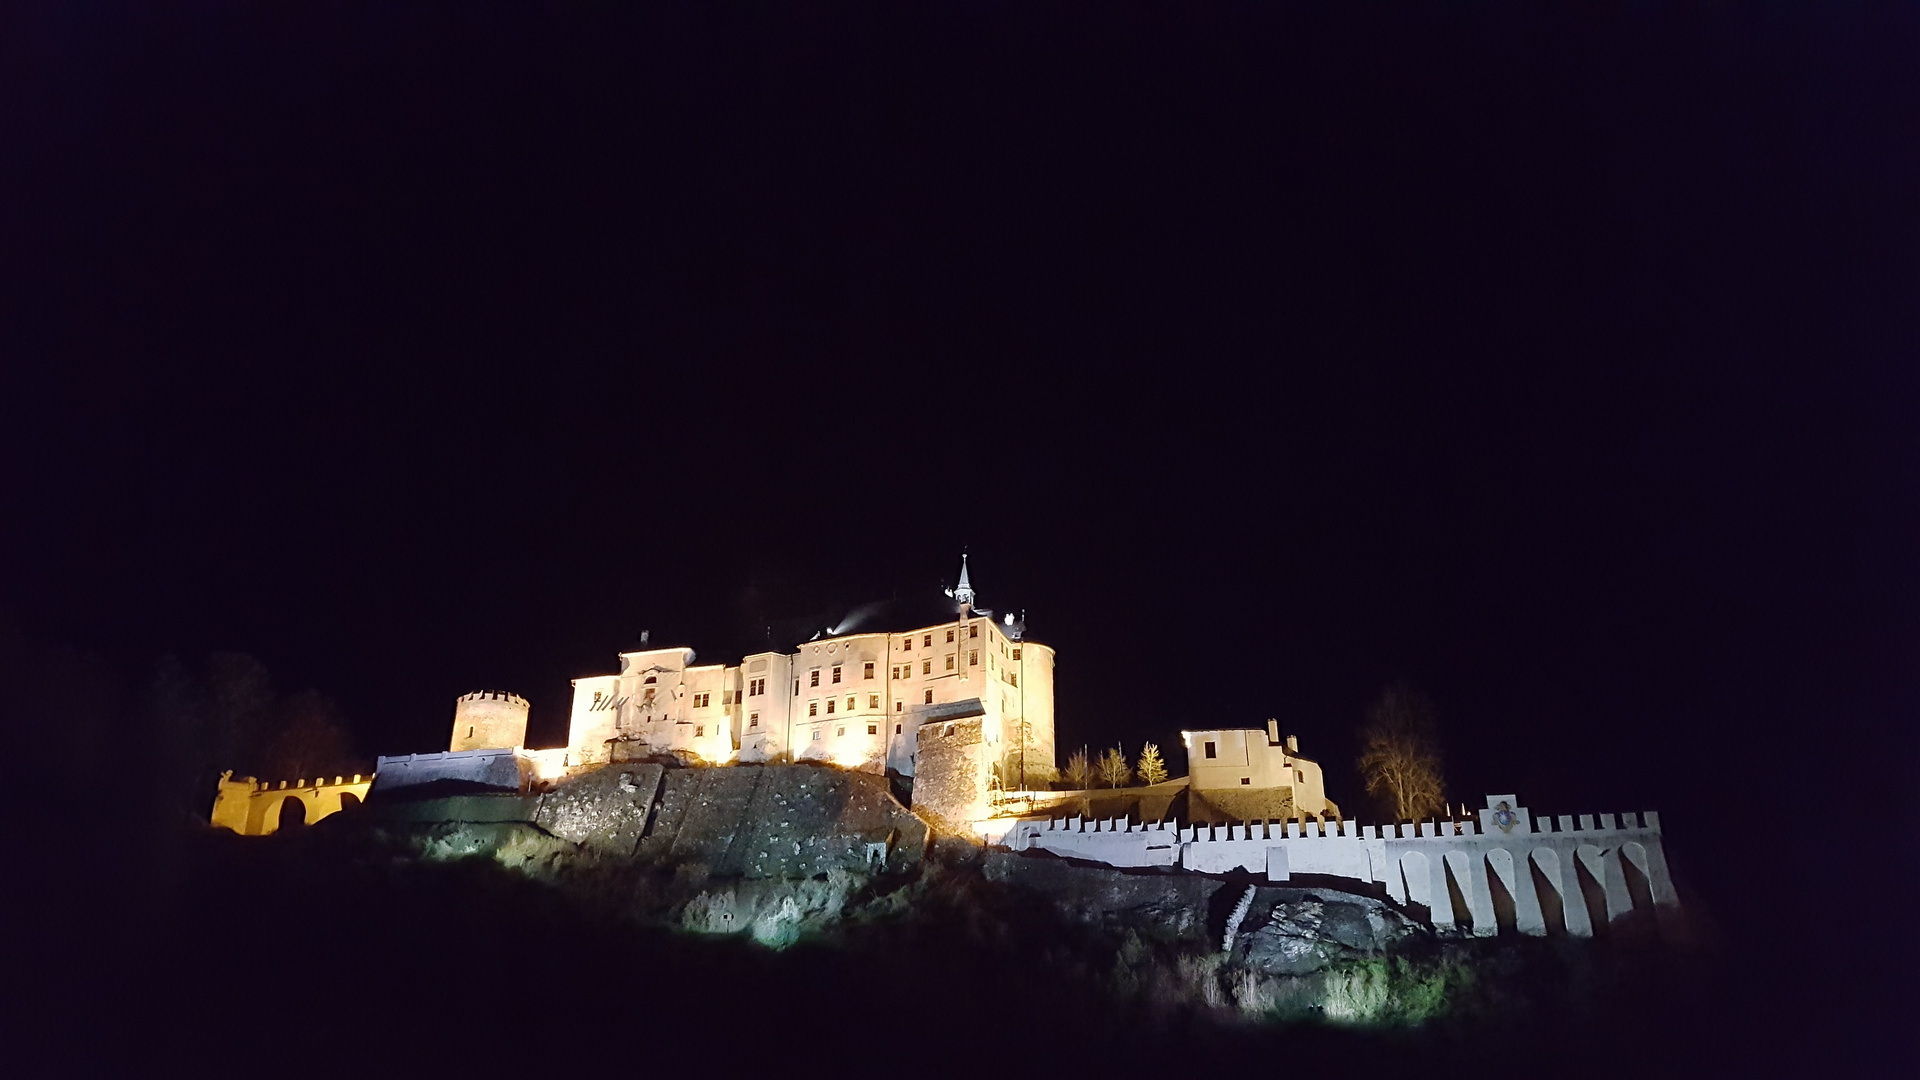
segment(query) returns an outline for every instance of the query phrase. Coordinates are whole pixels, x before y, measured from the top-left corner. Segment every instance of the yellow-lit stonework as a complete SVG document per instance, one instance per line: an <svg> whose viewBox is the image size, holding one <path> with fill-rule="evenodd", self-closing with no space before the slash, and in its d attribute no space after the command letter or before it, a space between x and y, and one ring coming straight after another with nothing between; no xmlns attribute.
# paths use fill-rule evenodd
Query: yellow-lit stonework
<svg viewBox="0 0 1920 1080"><path fill-rule="evenodd" d="M292 781L262 781L249 777L234 779L230 770L222 774L211 815L211 823L246 836L270 835L286 823L310 824L361 802L372 785L375 776L366 775L302 778Z"/></svg>

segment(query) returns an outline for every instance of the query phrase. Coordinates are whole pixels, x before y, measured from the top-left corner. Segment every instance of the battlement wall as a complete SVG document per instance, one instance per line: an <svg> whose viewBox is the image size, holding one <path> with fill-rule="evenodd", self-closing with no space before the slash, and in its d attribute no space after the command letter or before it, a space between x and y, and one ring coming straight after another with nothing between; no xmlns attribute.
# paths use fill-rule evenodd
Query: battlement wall
<svg viewBox="0 0 1920 1080"><path fill-rule="evenodd" d="M511 747L479 749L378 757L373 792L381 794L443 780L460 781L503 790L524 791L533 771L532 763Z"/></svg>
<svg viewBox="0 0 1920 1080"><path fill-rule="evenodd" d="M460 696L458 701L465 702L498 701L509 703L524 708L530 707L527 699L509 692L493 691L474 691Z"/></svg>
<svg viewBox="0 0 1920 1080"><path fill-rule="evenodd" d="M374 774L358 774L273 781L261 780L251 777L233 778L230 770L219 779L216 796L209 820L212 825L226 828L243 835L268 835L278 830L287 814L289 800L296 804L294 817L302 824L309 824L361 803L374 783Z"/></svg>
<svg viewBox="0 0 1920 1080"><path fill-rule="evenodd" d="M1659 816L1654 812L1534 818L1510 796L1494 796L1475 819L1367 826L1354 822L1298 821L1189 825L1072 818L985 823L984 839L1019 851L1034 850L1121 867L1173 866L1204 874L1254 873L1280 883L1300 875L1340 881L1357 890L1384 894L1440 929L1470 929L1476 936L1490 936L1507 927L1523 934L1590 936L1612 924L1647 916L1672 925L1680 907L1664 858Z"/></svg>

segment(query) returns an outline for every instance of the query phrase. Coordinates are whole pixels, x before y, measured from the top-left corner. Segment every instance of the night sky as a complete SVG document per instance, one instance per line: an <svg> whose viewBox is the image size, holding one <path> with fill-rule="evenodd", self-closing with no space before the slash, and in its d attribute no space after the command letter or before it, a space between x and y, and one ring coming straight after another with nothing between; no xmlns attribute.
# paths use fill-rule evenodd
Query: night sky
<svg viewBox="0 0 1920 1080"><path fill-rule="evenodd" d="M1920 262L1916 11L1910 6L1548 5L914 5L915 15L745 4L689 16L493 5L340 5L302 14L259 4L178 4L161 11L7 16L0 141L0 615L34 640L95 653L137 683L163 653L251 652L289 689L314 687L340 702L364 755L443 749L454 696L485 687L527 695L536 746L564 741L570 678L609 671L640 630L730 662L768 620L941 589L967 550L984 606L1027 611L1031 636L1057 648L1060 745L1176 744L1181 727L1280 724L1327 765L1330 796L1359 808L1354 731L1372 694L1406 679L1439 703L1455 801L1512 790L1538 812L1665 811L1676 869L1729 908L1730 830L1790 819L1909 829L1920 635L1920 381L1914 317Z"/></svg>

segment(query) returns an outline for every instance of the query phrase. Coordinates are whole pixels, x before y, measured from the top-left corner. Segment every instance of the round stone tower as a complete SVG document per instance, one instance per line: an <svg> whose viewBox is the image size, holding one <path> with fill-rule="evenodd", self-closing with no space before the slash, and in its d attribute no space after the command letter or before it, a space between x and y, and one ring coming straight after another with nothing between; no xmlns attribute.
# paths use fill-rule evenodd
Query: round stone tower
<svg viewBox="0 0 1920 1080"><path fill-rule="evenodd" d="M450 747L452 751L483 749L518 749L524 746L529 707L525 699L512 693L496 691L477 691L463 695L457 700Z"/></svg>

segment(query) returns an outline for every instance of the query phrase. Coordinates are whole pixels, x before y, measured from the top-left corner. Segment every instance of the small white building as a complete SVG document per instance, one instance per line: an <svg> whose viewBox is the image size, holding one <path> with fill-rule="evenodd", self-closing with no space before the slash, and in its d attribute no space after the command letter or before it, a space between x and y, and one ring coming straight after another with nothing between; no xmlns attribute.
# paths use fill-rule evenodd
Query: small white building
<svg viewBox="0 0 1920 1080"><path fill-rule="evenodd" d="M575 679L566 762L571 768L663 752L685 752L707 762L827 761L847 767L914 775L919 725L977 703L988 753L1004 788L1046 783L1054 778L1053 649L1026 639L1022 620L977 608L964 558L957 586L947 592L953 616L940 622L861 633L823 631L791 652L771 651L746 655L736 664L698 664L693 648L676 647L621 653L619 672Z"/></svg>
<svg viewBox="0 0 1920 1080"><path fill-rule="evenodd" d="M1277 720L1269 720L1266 729L1219 729L1181 732L1189 765L1190 814L1197 820L1262 820L1299 815L1318 816L1339 811L1326 799L1322 769L1318 763L1299 754L1296 736L1280 737Z"/></svg>

